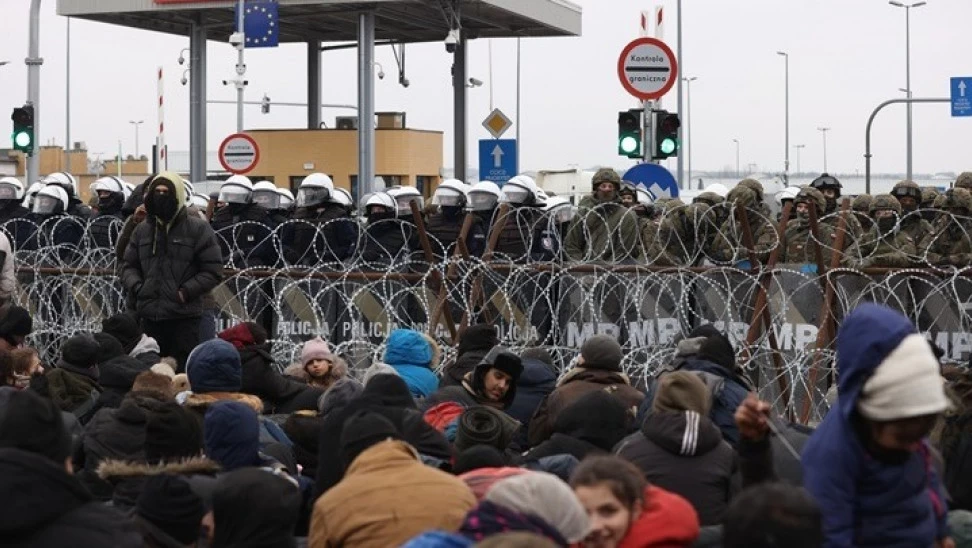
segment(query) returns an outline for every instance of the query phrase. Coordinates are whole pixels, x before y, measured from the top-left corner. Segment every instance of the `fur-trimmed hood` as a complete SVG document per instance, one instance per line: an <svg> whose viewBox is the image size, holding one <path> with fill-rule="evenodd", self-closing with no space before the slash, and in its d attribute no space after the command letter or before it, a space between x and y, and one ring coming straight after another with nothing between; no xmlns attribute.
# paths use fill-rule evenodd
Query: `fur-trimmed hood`
<svg viewBox="0 0 972 548"><path fill-rule="evenodd" d="M163 474L187 476L196 474L213 475L222 470L219 464L204 456L200 456L173 462L152 464L106 459L98 467L96 472L99 478L112 483L128 479L155 476Z"/></svg>
<svg viewBox="0 0 972 548"><path fill-rule="evenodd" d="M259 414L263 412L264 406L262 401L259 397L248 394L232 392L211 392L207 393L190 393L181 404L188 409L203 414L212 404L223 401L233 401L246 404Z"/></svg>

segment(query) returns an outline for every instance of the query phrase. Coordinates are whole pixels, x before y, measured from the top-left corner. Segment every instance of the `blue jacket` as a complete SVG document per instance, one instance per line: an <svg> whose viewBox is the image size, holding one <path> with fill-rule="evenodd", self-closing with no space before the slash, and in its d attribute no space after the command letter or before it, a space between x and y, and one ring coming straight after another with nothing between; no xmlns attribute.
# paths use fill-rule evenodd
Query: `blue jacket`
<svg viewBox="0 0 972 548"><path fill-rule="evenodd" d="M247 405L239 402L226 401L215 403L207 410L204 421L204 437L206 454L221 465L226 470L234 470L238 468L257 465L259 461L260 422L255 411Z"/></svg>
<svg viewBox="0 0 972 548"><path fill-rule="evenodd" d="M394 368L406 383L414 398L426 398L437 390L439 385L439 378L431 369L435 354L432 345L426 337L417 331L405 329L396 329L388 337L384 358L385 363Z"/></svg>
<svg viewBox="0 0 972 548"><path fill-rule="evenodd" d="M528 423L544 398L556 388L557 375L546 365L541 361L533 359L522 359L523 370L516 384L516 394L512 403L505 413L517 420L523 425L516 437L523 448L527 447Z"/></svg>
<svg viewBox="0 0 972 548"><path fill-rule="evenodd" d="M242 385L242 368L240 354L232 344L221 339L212 339L201 344L192 351L187 359L186 370L191 389L194 393L225 392L240 392Z"/></svg>
<svg viewBox="0 0 972 548"><path fill-rule="evenodd" d="M845 318L837 337L839 390L838 406L831 410L809 440L802 454L805 487L817 501L822 511L826 547L928 547L947 534L945 501L937 473L933 467L927 442L902 465L896 466L879 462L867 453L852 422L863 386L884 359L908 336L916 332L913 324L906 318L889 308L869 303L860 306Z"/></svg>

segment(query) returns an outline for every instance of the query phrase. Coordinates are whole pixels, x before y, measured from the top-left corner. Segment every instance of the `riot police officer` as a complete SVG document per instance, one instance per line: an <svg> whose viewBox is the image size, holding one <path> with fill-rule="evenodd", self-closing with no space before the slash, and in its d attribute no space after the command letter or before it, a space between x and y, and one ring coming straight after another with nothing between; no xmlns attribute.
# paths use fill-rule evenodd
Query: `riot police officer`
<svg viewBox="0 0 972 548"><path fill-rule="evenodd" d="M290 220L290 216L287 207L284 203L284 196L278 190L277 186L273 183L269 181L259 181L253 185L252 201L257 206L265 210L271 221L274 226L282 225Z"/></svg>
<svg viewBox="0 0 972 548"><path fill-rule="evenodd" d="M267 211L253 202L253 184L247 177L240 175L232 175L221 185L217 201L221 205L214 213L210 223L219 241L224 261L231 262L237 269L256 266L273 266L278 262L272 236L275 226L271 220Z"/></svg>
<svg viewBox="0 0 972 548"><path fill-rule="evenodd" d="M358 238L357 225L343 206L333 202L331 197L335 190L332 179L323 173L313 173L304 178L298 188L294 220L298 222L288 224L284 234L283 241L290 244L287 250L287 263L292 264L301 264L314 266L346 260L351 256Z"/></svg>
<svg viewBox="0 0 972 548"><path fill-rule="evenodd" d="M365 201L365 210L366 222L365 233L361 243L360 257L366 268L380 270L395 266L402 266L411 261L413 252L420 248L414 224L403 216L404 209L389 192L377 192L370 195Z"/></svg>
<svg viewBox="0 0 972 548"><path fill-rule="evenodd" d="M434 254L439 259L447 259L453 255L456 242L459 237L465 216L467 205L466 185L457 179L449 179L441 183L436 189L432 198L432 207L429 211L426 227L428 231ZM474 220L467 234L465 245L472 257L481 257L486 244L486 233L484 224L478 216L473 216Z"/></svg>
<svg viewBox="0 0 972 548"><path fill-rule="evenodd" d="M61 172L56 172L49 175L43 179L44 185L57 185L64 189L68 196L69 204L65 211L68 215L72 215L88 221L92 216L92 212L90 208L81 201L78 192L78 184L76 178L69 173Z"/></svg>
<svg viewBox="0 0 972 548"><path fill-rule="evenodd" d="M502 189L503 201L509 205L509 210L496 244L495 252L515 262L523 261L531 258L535 251L539 253L543 214L542 209L545 205L545 198L531 177L524 175L518 175L509 180Z"/></svg>
<svg viewBox="0 0 972 548"><path fill-rule="evenodd" d="M126 199L126 189L123 181L112 176L97 179L90 187L90 192L97 197L98 213L89 225L89 243L93 248L114 250L124 222L123 216L121 211Z"/></svg>

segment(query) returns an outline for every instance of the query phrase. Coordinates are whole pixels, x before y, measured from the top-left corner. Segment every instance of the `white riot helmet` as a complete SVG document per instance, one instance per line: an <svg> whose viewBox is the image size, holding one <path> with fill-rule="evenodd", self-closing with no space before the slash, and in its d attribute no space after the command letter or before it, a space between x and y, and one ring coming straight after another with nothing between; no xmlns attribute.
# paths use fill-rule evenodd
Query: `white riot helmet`
<svg viewBox="0 0 972 548"><path fill-rule="evenodd" d="M234 175L230 177L221 185L217 201L229 204L246 204L251 201L253 190L253 185L249 178L241 175Z"/></svg>
<svg viewBox="0 0 972 548"><path fill-rule="evenodd" d="M332 178L322 173L312 173L303 179L299 186L297 196L296 203L297 207L307 207L320 205L328 201L334 191L334 184Z"/></svg>
<svg viewBox="0 0 972 548"><path fill-rule="evenodd" d="M524 205L534 205L536 201L538 187L533 179L527 176L522 175L518 175L509 180L503 187L502 192L504 201L517 206Z"/></svg>
<svg viewBox="0 0 972 548"><path fill-rule="evenodd" d="M396 186L386 190L387 194L391 196L395 201L397 205L396 210L398 216L402 216L411 215L411 208L410 203L417 200L420 211L424 206L424 200L417 188L408 186Z"/></svg>
<svg viewBox="0 0 972 548"><path fill-rule="evenodd" d="M574 213L574 208L567 197L559 196L549 197L546 203L545 210L551 221L557 224L569 223L573 219Z"/></svg>
<svg viewBox="0 0 972 548"><path fill-rule="evenodd" d="M276 187L276 191L280 197L280 209L289 209L294 206L295 201L294 197L292 193L289 189L284 188Z"/></svg>
<svg viewBox="0 0 972 548"><path fill-rule="evenodd" d="M370 208L374 206L379 206L385 208L388 213L395 213L397 209L397 202L391 195L383 191L379 191L369 195L365 201L365 212L366 214L370 213Z"/></svg>
<svg viewBox="0 0 972 548"><path fill-rule="evenodd" d="M281 209L281 195L277 192L277 188L275 184L269 181L258 181L253 186L252 201L257 205L263 209L270 211Z"/></svg>
<svg viewBox="0 0 972 548"><path fill-rule="evenodd" d="M456 207L465 208L467 201L467 185L456 179L447 179L441 183L436 189L432 198L432 204L442 207Z"/></svg>
<svg viewBox="0 0 972 548"><path fill-rule="evenodd" d="M503 194L498 185L490 181L481 181L475 185L466 193L470 211L490 211L496 208Z"/></svg>
<svg viewBox="0 0 972 548"><path fill-rule="evenodd" d="M538 187L535 196L535 205L539 207L546 207L547 202L549 197L544 189Z"/></svg>
<svg viewBox="0 0 972 548"><path fill-rule="evenodd" d="M783 206L788 201L794 201L800 191L800 188L791 186L792 187L787 187L780 191L781 192L776 193L775 198L778 205Z"/></svg>
<svg viewBox="0 0 972 548"><path fill-rule="evenodd" d="M32 210L34 199L36 195L45 185L42 181L38 181L31 184L28 188L25 194L24 200L22 205Z"/></svg>
<svg viewBox="0 0 972 548"><path fill-rule="evenodd" d="M78 184L76 179L71 174L63 172L56 172L46 176L42 181L43 183L57 185L63 188L68 195L69 199L78 197Z"/></svg>
<svg viewBox="0 0 972 548"><path fill-rule="evenodd" d="M69 198L67 193L61 185L53 184L48 184L39 190L35 197L32 212L41 215L49 215L66 212L69 204ZM60 211L57 210L60 203Z"/></svg>
<svg viewBox="0 0 972 548"><path fill-rule="evenodd" d="M136 188L133 184L123 180L123 185L125 189L124 194L126 200L129 198Z"/></svg>
<svg viewBox="0 0 972 548"><path fill-rule="evenodd" d="M93 182L89 188L90 193L97 195L99 208L104 208L109 205L112 201L116 201L116 206L119 210L125 201L125 186L122 180L113 176L107 176L100 178ZM105 196L101 193L107 193Z"/></svg>
<svg viewBox="0 0 972 548"><path fill-rule="evenodd" d="M642 185L638 185L635 187L636 195L636 200L638 204L646 206L652 206L655 200L651 193Z"/></svg>
<svg viewBox="0 0 972 548"><path fill-rule="evenodd" d="M0 179L0 200L23 200L25 192L23 184L17 179L13 177L4 177Z"/></svg>
<svg viewBox="0 0 972 548"><path fill-rule="evenodd" d="M349 210L353 209L354 201L349 191L340 187L334 189L334 193L332 194L331 201Z"/></svg>
<svg viewBox="0 0 972 548"><path fill-rule="evenodd" d="M725 199L728 195L729 191L728 187L720 183L716 183L707 186L704 190L707 192L713 192Z"/></svg>
<svg viewBox="0 0 972 548"><path fill-rule="evenodd" d="M189 200L190 205L197 207L198 209L205 210L208 208L209 201L209 197L203 194L199 193L195 193L190 196Z"/></svg>

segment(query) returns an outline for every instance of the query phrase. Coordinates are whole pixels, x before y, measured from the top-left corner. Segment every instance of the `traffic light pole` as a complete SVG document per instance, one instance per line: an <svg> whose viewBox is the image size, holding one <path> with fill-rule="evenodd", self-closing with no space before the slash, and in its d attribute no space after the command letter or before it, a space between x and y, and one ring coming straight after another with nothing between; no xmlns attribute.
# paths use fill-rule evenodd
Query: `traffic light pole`
<svg viewBox="0 0 972 548"><path fill-rule="evenodd" d="M34 137L31 146L33 152L26 157L27 176L26 185L31 184L39 179L39 158L37 142L38 141L40 112L39 103L40 92L39 88L40 84L39 73L43 60L39 55L39 28L41 0L32 0L29 25L29 52L25 62L28 67L28 103L33 106L34 114Z"/></svg>
<svg viewBox="0 0 972 548"><path fill-rule="evenodd" d="M871 190L871 160L872 156L871 151L871 131L873 122L877 114L888 105L900 103L905 103L910 106L914 103L950 103L952 98L916 98L911 97L903 99L894 99L886 101L877 106L871 114L866 125L865 148L865 192L870 194Z"/></svg>
<svg viewBox="0 0 972 548"><path fill-rule="evenodd" d="M643 131L642 138L643 158L645 163L655 163L652 157L654 149L654 134L652 126L652 110L654 105L654 101L643 101Z"/></svg>

